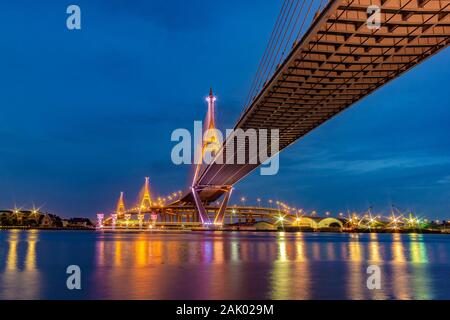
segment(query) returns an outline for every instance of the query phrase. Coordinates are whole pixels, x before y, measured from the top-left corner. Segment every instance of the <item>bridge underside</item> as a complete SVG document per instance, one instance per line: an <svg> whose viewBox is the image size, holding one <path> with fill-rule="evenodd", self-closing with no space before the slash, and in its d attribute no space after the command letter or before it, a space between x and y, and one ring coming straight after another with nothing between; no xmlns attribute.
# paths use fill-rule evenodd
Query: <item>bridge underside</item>
<svg viewBox="0 0 450 320"><path fill-rule="evenodd" d="M450 0L332 0L317 18L284 62L280 64L275 73L245 111L235 127L245 130L250 129L279 129L279 145L281 151L312 130L390 81L394 79L444 48L449 44L450 30ZM232 186L260 165L259 159L255 164L230 165L226 164L211 164L198 179L198 185L204 186L199 192L200 199L205 202L215 201L222 195L222 191L210 186ZM374 4L381 8L381 26L377 29L369 29L367 23L367 7ZM179 202L193 202L192 195L189 191ZM227 141L222 149L223 154L230 146ZM237 152L237 146L233 152Z"/></svg>

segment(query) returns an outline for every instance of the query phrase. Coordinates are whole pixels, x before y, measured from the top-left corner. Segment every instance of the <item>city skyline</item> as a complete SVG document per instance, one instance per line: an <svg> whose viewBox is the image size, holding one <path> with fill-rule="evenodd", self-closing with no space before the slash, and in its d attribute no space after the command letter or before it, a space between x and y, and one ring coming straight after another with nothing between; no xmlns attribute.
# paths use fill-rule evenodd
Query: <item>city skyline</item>
<svg viewBox="0 0 450 320"><path fill-rule="evenodd" d="M46 210L65 216L95 216L96 211L113 210L120 191L125 191L130 202L138 192L143 178L149 175L153 191L162 195L188 187L190 166L177 167L170 162L171 132L178 128L191 128L194 120L203 120L207 108L204 98L212 85L218 97L218 128L231 128L241 112L254 74L279 10L278 3L261 3L258 12L251 11L251 3L240 4L238 10L223 3L192 2L188 5L180 2L174 14L171 6L158 2L138 6L121 3L93 4L82 1L84 28L78 33L67 32L62 17L50 13L49 19L36 21L36 31L32 32L20 22L48 11L58 11L58 7L30 5L26 10L11 3L0 14L0 19L16 28L15 34L8 34L1 46L6 55L0 102L3 106L0 116L2 120L0 154L0 207L43 205ZM448 218L450 214L450 149L448 121L450 110L445 88L449 74L450 57L447 49L376 92L312 132L280 155L280 172L275 176L261 176L256 172L237 185L231 203L238 202L240 197L279 199L302 209L323 211L364 210L370 206L385 211L392 204L432 218ZM164 19L170 13L179 19Z"/></svg>

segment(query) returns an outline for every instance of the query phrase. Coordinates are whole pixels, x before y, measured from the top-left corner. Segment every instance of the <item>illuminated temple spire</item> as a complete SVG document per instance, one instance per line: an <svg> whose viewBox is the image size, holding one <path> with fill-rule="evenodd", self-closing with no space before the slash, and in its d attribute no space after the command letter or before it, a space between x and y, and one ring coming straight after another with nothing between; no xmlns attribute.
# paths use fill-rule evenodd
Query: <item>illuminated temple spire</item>
<svg viewBox="0 0 450 320"><path fill-rule="evenodd" d="M124 214L126 210L125 206L124 197L124 193L122 192L121 191L119 199L117 203L116 214L120 215Z"/></svg>
<svg viewBox="0 0 450 320"><path fill-rule="evenodd" d="M150 188L149 177L146 177L145 180L144 190L140 205L140 209L143 210L147 210L151 208L152 204L151 196L150 192Z"/></svg>

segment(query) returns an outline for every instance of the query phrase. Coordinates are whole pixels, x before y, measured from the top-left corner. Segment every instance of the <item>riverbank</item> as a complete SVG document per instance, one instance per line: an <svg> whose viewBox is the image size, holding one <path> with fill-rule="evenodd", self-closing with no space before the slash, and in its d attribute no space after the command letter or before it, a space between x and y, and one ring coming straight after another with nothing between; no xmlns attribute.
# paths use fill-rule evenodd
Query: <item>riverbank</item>
<svg viewBox="0 0 450 320"><path fill-rule="evenodd" d="M167 229L163 228L157 229L119 228L113 229L100 229L92 227L73 226L71 227L43 227L21 226L0 226L0 230L20 230L65 231L91 231L113 233L179 233L202 232L268 232L275 233L279 232L294 233L298 232L307 233L347 233L351 234L355 233L362 234L366 233L389 234L445 234L450 235L450 229L440 230L419 229L397 230L340 230L335 228L314 230L314 229L294 227L288 227L277 229L265 229L233 228L212 229L199 227L197 228L193 228Z"/></svg>
<svg viewBox="0 0 450 320"><path fill-rule="evenodd" d="M21 226L0 226L0 230L44 230L65 231L96 231L95 227L72 226L70 227L49 227Z"/></svg>

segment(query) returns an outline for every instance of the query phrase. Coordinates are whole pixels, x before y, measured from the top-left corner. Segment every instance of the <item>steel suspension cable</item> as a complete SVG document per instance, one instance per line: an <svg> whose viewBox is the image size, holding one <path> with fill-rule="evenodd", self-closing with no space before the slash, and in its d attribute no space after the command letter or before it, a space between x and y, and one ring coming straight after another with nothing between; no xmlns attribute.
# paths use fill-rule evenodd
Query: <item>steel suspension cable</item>
<svg viewBox="0 0 450 320"><path fill-rule="evenodd" d="M264 53L263 57L261 59L251 87L247 97L245 105L246 107L250 104L253 97L254 91L258 89L256 87L260 80L258 79L261 77L261 73L264 67L272 49L274 41L278 33L279 28L281 24L282 18L284 17L287 6L288 0L284 0L283 4L277 19L267 46Z"/></svg>
<svg viewBox="0 0 450 320"><path fill-rule="evenodd" d="M302 31L305 23L310 12L312 7L312 5L314 2L315 1L311 1L307 11L305 15L301 25L298 33L296 39L296 41L299 41L301 34Z"/></svg>
<svg viewBox="0 0 450 320"><path fill-rule="evenodd" d="M267 63L262 74L262 78L259 80L262 80L262 84L261 82L257 84L257 89L259 89L261 84L264 85L264 83L267 79L268 76L267 76L270 72L271 71L271 67L273 64L274 59L276 59L276 55L274 55L274 51L279 52L279 48L281 44L279 44L280 36L278 36L275 43L275 47L271 54L269 61L268 65ZM287 18L283 20L282 27L282 32L280 33L285 34L286 32L285 27L287 19ZM292 8L293 2L293 0L290 0L290 5L288 11L288 17L290 13ZM284 38L284 37L285 36L281 37Z"/></svg>
<svg viewBox="0 0 450 320"><path fill-rule="evenodd" d="M297 14L296 13L301 0L284 0L283 5L273 30L268 44L262 57L245 102L245 110L251 105L252 101L264 84L272 74L275 66L281 62L291 41L293 35L300 19L307 0L303 0L303 1ZM310 3L299 28L294 43L300 40L305 23L308 19L315 1L314 0L310 0ZM315 17L321 12L324 0L320 0ZM296 17L293 26L292 23L294 17ZM292 10L295 1L296 1L295 8ZM281 47L283 49L280 56ZM285 37L289 33L288 38Z"/></svg>
<svg viewBox="0 0 450 320"><path fill-rule="evenodd" d="M288 40L283 50L281 60L282 60L287 49L287 47L291 41L293 34L296 29L296 27L300 19L306 0L303 0L302 4L301 5L300 9L297 15L296 20L292 29L291 30Z"/></svg>
<svg viewBox="0 0 450 320"><path fill-rule="evenodd" d="M268 65L267 65L263 75L263 86L265 81L266 82L268 78L272 72L273 66L277 59L278 55L283 44L286 33L289 25L287 27L286 24L289 20L289 16L291 16L291 11L294 1L295 0L291 0L290 6L289 9L288 14L283 24L283 31L280 35L276 43L276 47L274 51L270 61Z"/></svg>
<svg viewBox="0 0 450 320"><path fill-rule="evenodd" d="M279 58L279 54L280 50L281 49L285 40L285 37L291 28L291 24L295 15L295 13L297 10L300 0L296 0L296 4L293 11L291 15L290 14L289 22L286 29L282 39L276 55L274 61L276 67L276 63L280 63L284 55L284 53L289 42L289 38L288 37L281 54ZM292 30L295 26L295 22L292 28ZM271 73L267 76L270 77ZM270 70L271 72L272 70L272 66Z"/></svg>

